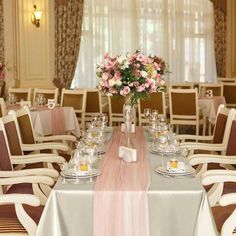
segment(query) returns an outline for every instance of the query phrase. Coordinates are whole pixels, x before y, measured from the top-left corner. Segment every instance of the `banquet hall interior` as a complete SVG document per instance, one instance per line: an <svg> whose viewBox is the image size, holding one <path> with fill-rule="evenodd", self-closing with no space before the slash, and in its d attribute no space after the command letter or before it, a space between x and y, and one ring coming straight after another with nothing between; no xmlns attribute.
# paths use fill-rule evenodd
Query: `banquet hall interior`
<svg viewBox="0 0 236 236"><path fill-rule="evenodd" d="M9 236L175 236L236 236L236 0L43 0L0 0L0 235Z"/></svg>

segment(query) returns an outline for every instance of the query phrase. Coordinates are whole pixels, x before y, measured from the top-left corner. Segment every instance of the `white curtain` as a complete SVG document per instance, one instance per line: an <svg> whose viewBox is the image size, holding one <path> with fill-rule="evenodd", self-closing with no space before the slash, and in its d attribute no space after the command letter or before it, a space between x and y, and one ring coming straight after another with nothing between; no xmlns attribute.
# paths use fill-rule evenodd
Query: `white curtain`
<svg viewBox="0 0 236 236"><path fill-rule="evenodd" d="M145 53L160 56L168 63L170 72L169 76L170 82L182 82L186 81L199 82L217 82L214 48L214 25L213 4L208 0L118 0L85 0L81 46L75 76L71 87L79 87L83 88L96 87L97 83L96 72L96 65L101 63L103 59L103 55L107 52L112 56L129 52L133 52L138 49Z"/></svg>

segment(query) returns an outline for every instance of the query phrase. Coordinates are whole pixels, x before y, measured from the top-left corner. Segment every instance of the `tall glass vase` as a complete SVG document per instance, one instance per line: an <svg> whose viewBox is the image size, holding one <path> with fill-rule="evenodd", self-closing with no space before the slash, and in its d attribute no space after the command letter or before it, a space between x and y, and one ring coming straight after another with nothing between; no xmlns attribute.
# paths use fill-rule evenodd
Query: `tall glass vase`
<svg viewBox="0 0 236 236"><path fill-rule="evenodd" d="M123 107L123 114L125 130L125 144L124 144L126 147L133 148L133 143L131 139L132 127L133 122L134 124L135 118L135 110L134 106L132 106L130 102L126 102Z"/></svg>

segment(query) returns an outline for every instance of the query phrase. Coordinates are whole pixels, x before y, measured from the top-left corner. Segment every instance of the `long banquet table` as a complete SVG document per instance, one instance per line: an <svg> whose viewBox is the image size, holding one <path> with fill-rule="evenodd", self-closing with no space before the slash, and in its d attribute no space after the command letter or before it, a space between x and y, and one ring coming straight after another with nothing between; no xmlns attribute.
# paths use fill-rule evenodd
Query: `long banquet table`
<svg viewBox="0 0 236 236"><path fill-rule="evenodd" d="M149 231L149 236L168 236L172 235L177 236L204 236L202 235L212 236L217 235L217 231L205 191L202 186L200 180L196 178L192 175L173 178L168 177L157 174L154 170L157 166L161 164L161 156L149 152L148 155L150 168L151 182L147 195L148 197ZM88 183L80 182L78 183L66 181L60 177L50 195L44 211L38 226L37 236L49 236L53 235L62 236L89 236L93 235L93 211L94 183Z"/></svg>

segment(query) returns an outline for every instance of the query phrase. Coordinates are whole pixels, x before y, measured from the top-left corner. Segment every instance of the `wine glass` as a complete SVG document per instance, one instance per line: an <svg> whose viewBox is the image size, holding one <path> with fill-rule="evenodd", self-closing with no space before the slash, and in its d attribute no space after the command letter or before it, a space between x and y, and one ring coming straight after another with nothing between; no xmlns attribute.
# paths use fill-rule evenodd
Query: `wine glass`
<svg viewBox="0 0 236 236"><path fill-rule="evenodd" d="M162 124L166 124L166 117L163 115L159 115L159 122Z"/></svg>
<svg viewBox="0 0 236 236"><path fill-rule="evenodd" d="M151 109L149 108L144 108L144 116L146 119L149 118L150 114L151 114Z"/></svg>

